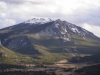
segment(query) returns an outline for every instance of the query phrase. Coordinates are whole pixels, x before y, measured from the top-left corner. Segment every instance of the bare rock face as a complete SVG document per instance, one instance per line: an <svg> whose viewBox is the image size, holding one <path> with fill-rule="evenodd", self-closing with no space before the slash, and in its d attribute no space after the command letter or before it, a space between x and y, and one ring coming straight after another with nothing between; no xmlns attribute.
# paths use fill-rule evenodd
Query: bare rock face
<svg viewBox="0 0 100 75"><path fill-rule="evenodd" d="M64 39L65 40L70 41L72 37L72 33L73 34L83 37L87 37L91 38L89 37L93 38L97 38L97 36L96 36L92 33L80 27L73 24L69 23L65 21L62 21L59 19L55 21L54 20L53 24L47 27L45 27L47 28L38 33L44 35L49 35L53 36Z"/></svg>

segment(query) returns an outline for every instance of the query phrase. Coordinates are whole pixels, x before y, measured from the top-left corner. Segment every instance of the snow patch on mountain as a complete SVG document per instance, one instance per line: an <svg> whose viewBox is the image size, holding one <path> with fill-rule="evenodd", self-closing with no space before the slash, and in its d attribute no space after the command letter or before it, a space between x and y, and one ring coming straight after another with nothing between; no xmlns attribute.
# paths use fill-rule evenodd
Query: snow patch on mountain
<svg viewBox="0 0 100 75"><path fill-rule="evenodd" d="M55 25L56 28L59 28L59 24L57 22Z"/></svg>
<svg viewBox="0 0 100 75"><path fill-rule="evenodd" d="M36 24L44 24L50 22L51 22L53 21L49 18L34 18L32 19L31 19L27 21L23 22L25 23Z"/></svg>
<svg viewBox="0 0 100 75"><path fill-rule="evenodd" d="M82 33L76 28L71 28L72 31L78 33Z"/></svg>

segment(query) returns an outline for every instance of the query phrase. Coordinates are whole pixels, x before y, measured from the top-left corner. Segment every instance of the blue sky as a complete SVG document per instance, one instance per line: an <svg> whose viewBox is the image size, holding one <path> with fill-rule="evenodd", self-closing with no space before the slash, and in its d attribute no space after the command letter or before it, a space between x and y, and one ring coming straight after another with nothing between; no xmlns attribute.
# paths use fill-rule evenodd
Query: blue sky
<svg viewBox="0 0 100 75"><path fill-rule="evenodd" d="M96 35L100 37L100 0L0 0L0 28L2 28L16 24L32 18L37 17L42 17L54 19L60 19L65 20L71 23L75 24L84 28L92 32Z"/></svg>

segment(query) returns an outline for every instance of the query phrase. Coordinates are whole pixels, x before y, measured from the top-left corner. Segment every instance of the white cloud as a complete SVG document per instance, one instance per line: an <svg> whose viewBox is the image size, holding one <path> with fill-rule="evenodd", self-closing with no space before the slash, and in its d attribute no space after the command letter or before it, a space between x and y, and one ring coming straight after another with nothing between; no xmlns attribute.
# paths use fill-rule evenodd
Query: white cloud
<svg viewBox="0 0 100 75"><path fill-rule="evenodd" d="M100 37L100 26L88 25L90 24L85 23L81 26L84 28L94 33L95 35Z"/></svg>
<svg viewBox="0 0 100 75"><path fill-rule="evenodd" d="M7 7L6 3L2 2L0 2L0 10L1 8L0 13L2 12L6 12L7 8Z"/></svg>
<svg viewBox="0 0 100 75"><path fill-rule="evenodd" d="M15 20L9 19L2 19L4 20L0 20L0 27L2 28L3 27L7 27L15 24L16 23Z"/></svg>

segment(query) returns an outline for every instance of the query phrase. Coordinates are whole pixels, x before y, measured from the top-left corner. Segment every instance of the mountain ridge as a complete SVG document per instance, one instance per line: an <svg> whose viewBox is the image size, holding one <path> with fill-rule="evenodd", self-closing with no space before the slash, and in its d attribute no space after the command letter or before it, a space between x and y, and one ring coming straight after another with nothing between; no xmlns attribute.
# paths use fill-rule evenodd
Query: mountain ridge
<svg viewBox="0 0 100 75"><path fill-rule="evenodd" d="M43 18L34 18L18 24L13 26L7 27L6 28L0 29L1 32L2 30L13 30L13 29L20 29L21 28L23 29L23 28L28 28L28 27L31 27L31 26L27 26L31 24L33 26L43 25L47 23L53 23L50 26L53 26L53 29L52 30L55 28L57 30L57 28L59 28L59 30L62 30L62 32L59 33L64 34L68 32L67 30L70 30L69 32L71 31L71 32L79 34L79 35L82 35L85 36L85 34L89 34L98 37L89 31L87 31L87 30L81 27L77 26L75 24L71 24L72 23L66 22L66 21L62 21L60 19L57 19L57 20L52 20L50 18L46 18L46 19ZM35 23L35 20L39 20L38 23L37 22ZM32 21L34 23L28 22L28 21ZM26 33L28 32L28 30L24 31ZM41 20L43 20L44 22L43 24ZM56 34L56 31L54 31L54 34ZM47 19L48 21L45 21ZM19 27L17 28L17 26ZM36 19L34 20L34 19ZM14 27L16 27L14 28ZM49 32L47 31L47 32Z"/></svg>

